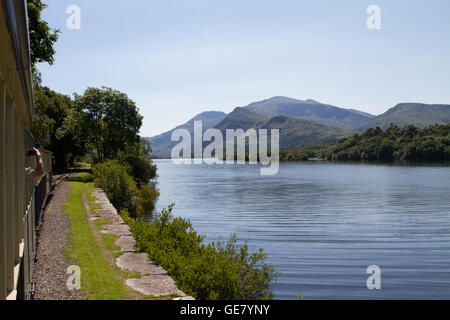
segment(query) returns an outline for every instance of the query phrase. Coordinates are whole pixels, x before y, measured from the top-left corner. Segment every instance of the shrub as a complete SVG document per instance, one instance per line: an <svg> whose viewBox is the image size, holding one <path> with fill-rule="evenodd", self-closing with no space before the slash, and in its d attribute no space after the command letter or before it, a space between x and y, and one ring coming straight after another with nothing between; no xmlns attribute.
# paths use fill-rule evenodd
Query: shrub
<svg viewBox="0 0 450 320"><path fill-rule="evenodd" d="M125 168L115 161L107 161L102 163L97 164L92 167L92 171L94 176L94 182L99 188L103 189L111 203L112 203L117 210L126 209L131 216L136 216L137 212L139 192L137 185L131 176L129 176Z"/></svg>
<svg viewBox="0 0 450 320"><path fill-rule="evenodd" d="M130 155L120 161L129 168L129 173L137 180L143 183L146 183L156 178L157 174L156 173L156 166L152 164L151 159L147 158L144 156L139 157Z"/></svg>
<svg viewBox="0 0 450 320"><path fill-rule="evenodd" d="M142 184L146 184L150 181L156 179L157 175L157 168L155 164L154 165L150 156L151 150L149 141L142 139L135 143L131 144L127 144L125 149L118 152L116 158L120 164L124 165L127 169L127 172L137 181Z"/></svg>
<svg viewBox="0 0 450 320"><path fill-rule="evenodd" d="M142 184L139 189L138 196L138 207L137 211L139 215L143 215L148 214L153 212L155 208L155 204L160 194L158 190L153 186L152 187L146 184Z"/></svg>
<svg viewBox="0 0 450 320"><path fill-rule="evenodd" d="M237 268L237 273L239 276L238 290L234 299L239 300L271 299L273 295L269 288L270 282L278 275L274 272L273 268L265 263L267 255L261 248L255 252L250 252L247 242L240 246L237 241L236 235L233 234L231 238L227 243L221 242L216 243L215 246L216 250L225 256L230 257Z"/></svg>
<svg viewBox="0 0 450 320"><path fill-rule="evenodd" d="M173 204L168 209L161 212L152 223L145 223L141 221L125 218L131 229L136 240L136 244L141 251L146 252L153 261L166 269L170 275L174 278L181 290L201 300L226 300L269 299L273 297L270 287L271 281L277 276L272 267L265 263L266 255L261 249L257 252L250 252L247 244L243 245L238 245L235 235L226 243L221 242L208 244L204 243L205 237L197 233L189 220L173 217L172 212Z"/></svg>
<svg viewBox="0 0 450 320"><path fill-rule="evenodd" d="M154 210L156 202L159 196L159 192L154 186L150 186L146 184L141 184L139 187L135 180L128 173L128 168L116 161L109 160L105 162L94 165L92 169L95 184L100 188L104 190L110 201L118 211L126 210L131 217L142 216L146 214L151 214Z"/></svg>

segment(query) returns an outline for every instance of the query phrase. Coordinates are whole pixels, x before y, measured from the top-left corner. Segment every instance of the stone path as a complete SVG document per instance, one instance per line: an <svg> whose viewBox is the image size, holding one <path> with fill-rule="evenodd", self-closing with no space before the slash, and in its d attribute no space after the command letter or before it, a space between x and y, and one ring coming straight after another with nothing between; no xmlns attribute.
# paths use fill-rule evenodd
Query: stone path
<svg viewBox="0 0 450 320"><path fill-rule="evenodd" d="M96 203L100 205L101 209L96 210L97 217L92 219L107 219L111 221L111 224L105 224L101 232L107 234L113 234L121 237L115 243L123 254L116 260L116 264L119 268L139 273L143 277L139 278L127 279L126 284L133 289L146 295L152 295L156 297L176 294L180 297L173 300L195 300L179 290L174 281L163 268L155 264L148 258L147 254L136 252L135 241L128 226L124 222L108 199L105 193L100 189L96 189L93 195L97 198Z"/></svg>

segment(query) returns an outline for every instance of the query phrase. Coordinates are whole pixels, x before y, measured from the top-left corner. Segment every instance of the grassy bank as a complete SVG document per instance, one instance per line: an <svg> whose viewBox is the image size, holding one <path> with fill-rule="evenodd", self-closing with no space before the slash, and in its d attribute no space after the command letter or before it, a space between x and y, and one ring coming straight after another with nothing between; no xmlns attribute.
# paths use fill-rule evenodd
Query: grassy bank
<svg viewBox="0 0 450 320"><path fill-rule="evenodd" d="M120 255L119 248L114 245L119 236L108 234L104 234L100 232L104 224L109 224L111 221L102 219L93 221L89 219L95 216L95 210L100 207L95 202L95 198L92 194L95 189L91 175L86 173L80 173L70 183L71 189L64 207L64 211L69 217L71 224L71 231L69 239L69 245L66 251L66 255L70 261L81 269L81 289L80 293L87 299L92 300L120 300L151 299L152 297L142 295L128 287L125 283L126 279L140 277L139 274L122 270L115 265L115 258Z"/></svg>

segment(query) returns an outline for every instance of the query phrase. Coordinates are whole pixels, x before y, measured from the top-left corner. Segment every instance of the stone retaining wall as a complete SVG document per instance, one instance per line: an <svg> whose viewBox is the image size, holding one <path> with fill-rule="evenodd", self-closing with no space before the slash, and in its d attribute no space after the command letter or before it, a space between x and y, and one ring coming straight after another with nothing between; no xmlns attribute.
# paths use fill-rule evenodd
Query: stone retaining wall
<svg viewBox="0 0 450 320"><path fill-rule="evenodd" d="M96 189L93 195L97 198L96 203L100 205L100 209L96 210L97 217L91 219L106 219L111 221L111 224L106 224L101 232L107 234L112 234L120 237L115 243L123 254L116 260L116 264L119 268L139 273L143 277L128 279L125 283L133 289L146 295L151 295L156 297L165 296L172 294L176 294L180 297L173 300L194 300L194 298L187 295L179 289L174 281L163 268L153 263L145 253L137 253L135 246L135 241L130 229L125 223L109 200L104 192L100 189Z"/></svg>

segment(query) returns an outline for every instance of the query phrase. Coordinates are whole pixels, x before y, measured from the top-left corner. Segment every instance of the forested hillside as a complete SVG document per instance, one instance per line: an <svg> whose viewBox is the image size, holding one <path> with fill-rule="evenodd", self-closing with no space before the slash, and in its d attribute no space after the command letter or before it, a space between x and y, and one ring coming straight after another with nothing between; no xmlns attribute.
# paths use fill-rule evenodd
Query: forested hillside
<svg viewBox="0 0 450 320"><path fill-rule="evenodd" d="M383 132L378 126L376 129L369 129L362 134L356 134L351 138L339 143L327 150L325 157L330 160L354 160L358 161L363 160L391 161L396 160L423 161L450 160L450 124L444 125L436 125L421 129L411 125L401 128L396 126L392 126Z"/></svg>

